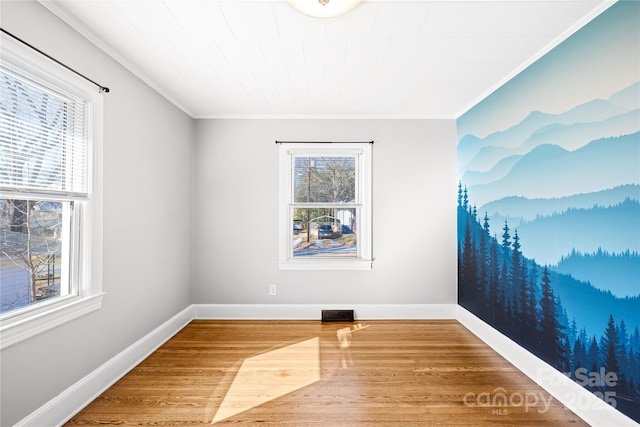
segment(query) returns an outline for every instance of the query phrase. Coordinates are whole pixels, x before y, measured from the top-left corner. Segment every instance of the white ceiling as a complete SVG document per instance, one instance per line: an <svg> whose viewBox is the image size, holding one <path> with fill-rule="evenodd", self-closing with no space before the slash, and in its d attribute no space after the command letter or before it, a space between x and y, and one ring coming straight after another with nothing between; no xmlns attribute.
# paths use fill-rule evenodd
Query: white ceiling
<svg viewBox="0 0 640 427"><path fill-rule="evenodd" d="M285 0L248 1L238 0L57 0L40 2L192 117L390 117L455 118L611 5L611 0L416 1L366 0L346 15L324 19L308 17L291 8Z"/></svg>

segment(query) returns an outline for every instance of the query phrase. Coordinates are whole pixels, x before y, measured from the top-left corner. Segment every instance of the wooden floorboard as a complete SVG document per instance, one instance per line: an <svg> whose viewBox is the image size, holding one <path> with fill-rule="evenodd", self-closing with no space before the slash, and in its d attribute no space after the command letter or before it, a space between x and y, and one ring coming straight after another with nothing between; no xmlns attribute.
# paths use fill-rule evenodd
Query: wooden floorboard
<svg viewBox="0 0 640 427"><path fill-rule="evenodd" d="M352 323L322 323L318 321L221 321L195 320L68 422L68 426L111 425L163 426L217 425L324 426L587 426L584 422L457 322L453 320L416 321L363 321Z"/></svg>

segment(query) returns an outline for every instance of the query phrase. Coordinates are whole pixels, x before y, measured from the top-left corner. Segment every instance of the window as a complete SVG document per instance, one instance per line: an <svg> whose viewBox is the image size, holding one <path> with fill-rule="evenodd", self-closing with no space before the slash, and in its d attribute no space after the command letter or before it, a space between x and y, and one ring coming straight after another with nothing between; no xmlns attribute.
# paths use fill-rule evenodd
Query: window
<svg viewBox="0 0 640 427"><path fill-rule="evenodd" d="M0 63L0 329L1 335L0 348L4 348L99 308L102 296L101 269L101 177L100 173L102 100L97 90L58 65L30 51L9 39L3 39Z"/></svg>
<svg viewBox="0 0 640 427"><path fill-rule="evenodd" d="M279 263L280 269L332 269L336 270L359 269L371 269L371 143L280 143L280 255Z"/></svg>

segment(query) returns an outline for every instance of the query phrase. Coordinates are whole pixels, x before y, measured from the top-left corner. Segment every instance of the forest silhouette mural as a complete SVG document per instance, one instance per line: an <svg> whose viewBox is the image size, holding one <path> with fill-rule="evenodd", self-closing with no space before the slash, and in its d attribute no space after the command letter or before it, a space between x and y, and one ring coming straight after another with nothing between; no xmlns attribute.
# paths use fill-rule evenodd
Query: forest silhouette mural
<svg viewBox="0 0 640 427"><path fill-rule="evenodd" d="M620 0L458 119L457 163L458 167L457 210L458 258L458 299L461 306L634 420L640 421L640 28L640 2Z"/></svg>

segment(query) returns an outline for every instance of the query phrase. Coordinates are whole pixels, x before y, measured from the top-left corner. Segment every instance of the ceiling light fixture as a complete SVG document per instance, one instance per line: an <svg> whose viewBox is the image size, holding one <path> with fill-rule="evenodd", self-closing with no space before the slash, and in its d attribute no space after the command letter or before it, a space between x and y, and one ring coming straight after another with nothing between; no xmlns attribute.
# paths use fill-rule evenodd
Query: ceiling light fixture
<svg viewBox="0 0 640 427"><path fill-rule="evenodd" d="M288 3L294 8L304 14L314 17L326 18L341 15L353 9L362 0L287 0Z"/></svg>

